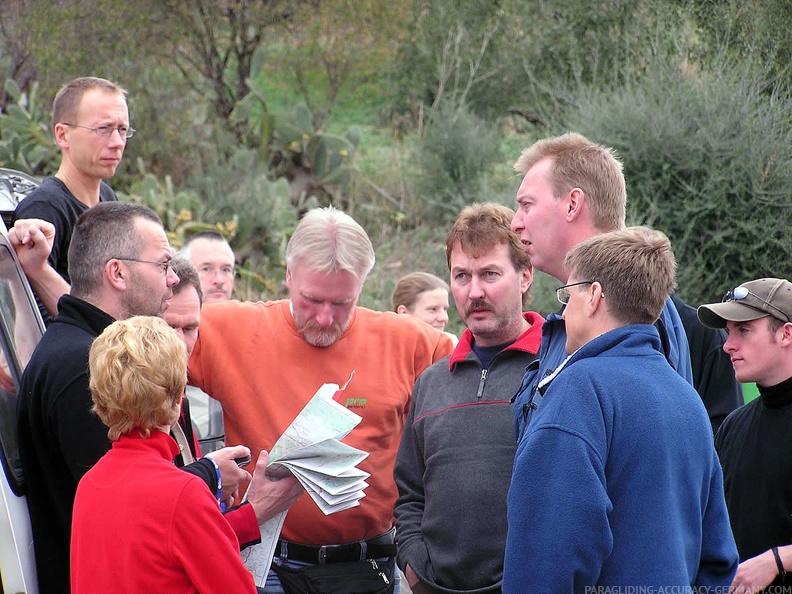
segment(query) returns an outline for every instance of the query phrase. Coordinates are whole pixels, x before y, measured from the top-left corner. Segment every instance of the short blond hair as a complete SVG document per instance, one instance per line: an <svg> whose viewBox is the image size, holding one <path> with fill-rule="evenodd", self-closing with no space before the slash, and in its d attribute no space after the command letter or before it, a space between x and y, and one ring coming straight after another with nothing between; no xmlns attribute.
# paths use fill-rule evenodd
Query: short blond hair
<svg viewBox="0 0 792 594"><path fill-rule="evenodd" d="M186 347L176 332L161 317L137 316L124 320L115 322L106 328L94 342L89 353L90 388L94 404L92 409L109 429L108 438L113 441L135 429L144 437L148 437L152 429L171 425L178 419L180 400L186 386Z"/></svg>
<svg viewBox="0 0 792 594"><path fill-rule="evenodd" d="M565 265L568 273L578 281L591 281L600 283L610 313L623 323L630 324L644 323L653 324L660 316L668 298L675 286L676 263L669 239L662 232L646 227L637 226L595 236L573 248L566 256Z"/></svg>
<svg viewBox="0 0 792 594"><path fill-rule="evenodd" d="M80 77L64 85L58 92L53 102L52 119L52 130L59 123L67 123L67 119L73 122L77 116L78 108L85 93L94 89L99 89L105 92L119 94L126 102L127 91L119 85L103 78L93 77Z"/></svg>
<svg viewBox="0 0 792 594"><path fill-rule="evenodd" d="M288 243L286 251L286 264L293 272L298 266L314 272L324 273L347 272L352 274L362 283L375 264L375 253L369 237L363 228L349 215L333 207L311 209L304 215Z"/></svg>
<svg viewBox="0 0 792 594"><path fill-rule="evenodd" d="M625 223L627 195L622 163L618 160L613 149L594 143L579 133L568 133L561 136L541 140L524 150L513 167L517 172L525 174L540 161L546 158L552 159L550 178L556 200L576 188L582 189L590 208L594 226L604 232L622 229Z"/></svg>

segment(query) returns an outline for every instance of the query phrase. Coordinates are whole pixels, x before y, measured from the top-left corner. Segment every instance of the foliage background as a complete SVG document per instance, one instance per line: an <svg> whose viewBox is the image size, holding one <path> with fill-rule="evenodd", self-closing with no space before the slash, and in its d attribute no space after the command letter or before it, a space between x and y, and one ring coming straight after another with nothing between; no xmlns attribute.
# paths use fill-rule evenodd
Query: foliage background
<svg viewBox="0 0 792 594"><path fill-rule="evenodd" d="M190 0L5 0L0 27L0 79L8 81L0 98L0 164L42 176L54 172L59 158L49 134L49 106L58 87L78 75L109 77L127 87L133 126L140 131L127 145L125 160L111 184L127 199L148 203L162 215L176 244L196 228L217 227L228 236L240 260L240 298L269 298L283 295L283 248L301 213L312 205L333 203L347 210L369 231L379 261L365 287L362 304L385 310L398 276L421 268L445 277L444 234L460 207L475 201L496 201L512 206L519 181L510 168L522 149L541 137L575 130L617 150L625 164L629 198L629 223L649 223L670 235L679 261L678 293L692 305L719 297L725 289L762 274L790 278L792 202L790 83L792 7L787 0L743 1L619 0L551 2L536 0ZM554 310L554 280L537 273L532 307L544 313Z"/></svg>

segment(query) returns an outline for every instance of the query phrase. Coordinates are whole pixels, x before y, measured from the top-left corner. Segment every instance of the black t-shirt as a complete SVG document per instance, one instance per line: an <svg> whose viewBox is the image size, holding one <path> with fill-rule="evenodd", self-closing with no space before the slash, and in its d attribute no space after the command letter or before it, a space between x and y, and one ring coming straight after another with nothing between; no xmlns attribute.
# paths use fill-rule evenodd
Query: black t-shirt
<svg viewBox="0 0 792 594"><path fill-rule="evenodd" d="M68 271L68 253L73 230L80 215L90 208L75 197L61 180L55 177L46 177L41 184L19 203L15 210L12 221L14 223L20 219L38 218L55 225L55 236L48 262L66 282L70 283ZM118 201L114 191L106 183L100 182L100 202ZM53 318L36 295L36 300L43 320L48 327Z"/></svg>
<svg viewBox="0 0 792 594"><path fill-rule="evenodd" d="M79 216L90 208L75 197L61 180L55 177L47 177L42 182L40 186L35 189L17 205L12 222L22 219L36 218L44 220L54 225L56 231L53 245L49 260L50 264L65 281L70 282L68 271L68 251L73 230ZM117 197L111 187L102 181L100 187L100 202L117 201Z"/></svg>

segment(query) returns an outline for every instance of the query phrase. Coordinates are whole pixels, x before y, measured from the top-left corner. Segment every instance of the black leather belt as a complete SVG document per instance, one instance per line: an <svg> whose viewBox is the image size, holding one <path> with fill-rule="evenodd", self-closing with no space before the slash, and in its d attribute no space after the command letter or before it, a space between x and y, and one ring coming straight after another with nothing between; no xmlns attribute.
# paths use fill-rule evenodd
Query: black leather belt
<svg viewBox="0 0 792 594"><path fill-rule="evenodd" d="M382 535L366 540L345 544L316 546L296 543L278 539L275 555L283 558L315 564L321 564L354 561L376 558L392 557L396 555L395 530L394 529Z"/></svg>

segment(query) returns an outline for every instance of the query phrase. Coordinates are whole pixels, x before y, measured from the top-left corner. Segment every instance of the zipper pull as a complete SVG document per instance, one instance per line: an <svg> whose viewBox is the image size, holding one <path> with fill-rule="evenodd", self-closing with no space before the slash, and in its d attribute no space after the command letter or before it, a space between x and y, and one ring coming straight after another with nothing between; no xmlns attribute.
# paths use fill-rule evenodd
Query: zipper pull
<svg viewBox="0 0 792 594"><path fill-rule="evenodd" d="M480 379L477 395L477 400L481 401L483 397L483 392L486 380L487 374L487 369L482 369Z"/></svg>

